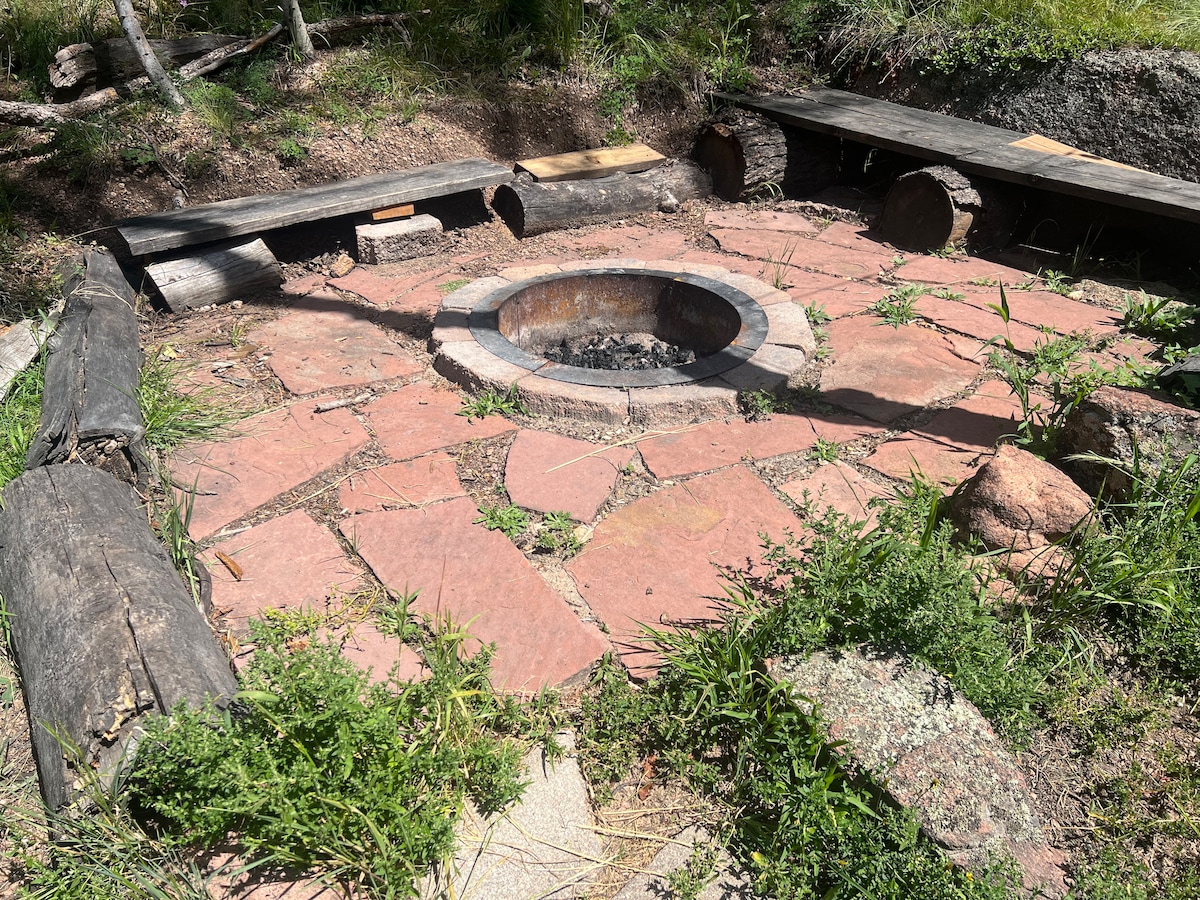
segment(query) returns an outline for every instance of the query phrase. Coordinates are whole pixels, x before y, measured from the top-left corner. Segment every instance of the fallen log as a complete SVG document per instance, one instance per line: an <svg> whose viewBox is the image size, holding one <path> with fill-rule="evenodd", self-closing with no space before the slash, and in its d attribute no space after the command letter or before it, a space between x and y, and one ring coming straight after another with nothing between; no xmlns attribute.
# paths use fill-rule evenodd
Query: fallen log
<svg viewBox="0 0 1200 900"><path fill-rule="evenodd" d="M72 119L82 118L116 103L122 96L146 89L150 84L149 77L140 77L125 83L120 92L110 87L68 103L52 104L37 104L0 101L0 124L43 127ZM239 57L253 53L283 33L283 25L276 25L258 38L221 47L188 63L179 69L178 76L184 82L220 69ZM309 25L309 35L326 37L372 27L393 27L403 32L402 23L410 14L370 14L359 16L343 17Z"/></svg>
<svg viewBox="0 0 1200 900"><path fill-rule="evenodd" d="M48 343L45 384L39 427L26 458L27 469L53 463L84 461L104 469L123 481L140 481L147 471L143 440L145 432L138 400L140 357L134 295L114 257L108 251L88 250L81 265L70 274L65 285L66 303L58 328Z"/></svg>
<svg viewBox="0 0 1200 900"><path fill-rule="evenodd" d="M1019 208L1010 197L994 189L986 179L972 178L948 166L932 166L903 174L896 179L886 198L878 229L888 242L902 249L918 251L937 249L969 240L975 246L1002 247L1011 235Z"/></svg>
<svg viewBox="0 0 1200 900"><path fill-rule="evenodd" d="M185 257L157 262L146 266L146 275L173 313L198 307L218 304L243 297L251 292L277 287L283 280L283 273L275 257L260 238L244 239L209 247Z"/></svg>
<svg viewBox="0 0 1200 900"><path fill-rule="evenodd" d="M646 172L635 174L620 173L598 179L551 182L534 182L524 175L497 188L491 205L518 237L525 237L560 228L606 221L637 213L656 211L675 212L683 201L708 196L711 191L711 182L708 175L695 165L682 161L674 161Z"/></svg>
<svg viewBox="0 0 1200 900"><path fill-rule="evenodd" d="M758 114L734 108L724 111L719 118L702 129L693 148L692 158L712 176L714 192L723 199L736 202L766 195L784 197L808 195L832 185L838 178L841 150L838 139L786 127Z"/></svg>
<svg viewBox="0 0 1200 900"><path fill-rule="evenodd" d="M0 593L4 598L32 729L33 752L44 799L52 810L66 805L88 779L110 780L131 760L138 723L149 714L168 714L180 702L199 706L209 697L224 705L238 688L224 653L127 487L91 466L46 466L26 473L5 487L0 515Z"/></svg>
<svg viewBox="0 0 1200 900"><path fill-rule="evenodd" d="M139 60L125 40L115 38L101 42L72 44L59 50L49 68L50 82L57 91L81 90L95 85L108 86L138 77L143 71ZM169 40L150 40L149 44L154 53L164 64L175 68L220 48L249 40L236 36L208 34Z"/></svg>

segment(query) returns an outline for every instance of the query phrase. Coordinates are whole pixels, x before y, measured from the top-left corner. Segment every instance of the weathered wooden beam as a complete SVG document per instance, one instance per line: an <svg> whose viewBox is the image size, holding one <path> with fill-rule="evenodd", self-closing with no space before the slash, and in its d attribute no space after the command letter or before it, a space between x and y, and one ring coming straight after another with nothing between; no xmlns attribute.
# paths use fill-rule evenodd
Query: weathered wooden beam
<svg viewBox="0 0 1200 900"><path fill-rule="evenodd" d="M184 246L207 243L310 221L363 212L501 184L513 178L511 169L480 157L422 166L281 192L243 197L128 219L115 226L135 257Z"/></svg>
<svg viewBox="0 0 1200 900"><path fill-rule="evenodd" d="M33 750L44 800L55 810L70 802L84 777L112 778L129 760L138 723L149 714L168 714L180 701L199 706L209 697L224 704L238 687L224 653L126 485L90 466L47 466L26 473L5 487L0 508L0 593L4 598L32 728Z"/></svg>
<svg viewBox="0 0 1200 900"><path fill-rule="evenodd" d="M173 312L204 306L218 304L241 298L256 291L277 287L283 280L283 274L277 260L262 240L256 238L206 247L189 256L152 263L146 267L146 275Z"/></svg>
<svg viewBox="0 0 1200 900"><path fill-rule="evenodd" d="M676 161L643 173L630 175L621 173L600 179L543 183L521 179L497 187L492 206L519 238L565 227L605 221L640 212L659 211L674 211L686 200L707 196L711 191L711 178L691 162Z"/></svg>
<svg viewBox="0 0 1200 900"><path fill-rule="evenodd" d="M65 284L66 303L58 328L48 343L45 386L38 430L26 458L27 469L53 463L90 462L125 480L139 480L145 473L143 441L145 430L137 398L141 360L134 295L112 253L102 250L89 250Z"/></svg>

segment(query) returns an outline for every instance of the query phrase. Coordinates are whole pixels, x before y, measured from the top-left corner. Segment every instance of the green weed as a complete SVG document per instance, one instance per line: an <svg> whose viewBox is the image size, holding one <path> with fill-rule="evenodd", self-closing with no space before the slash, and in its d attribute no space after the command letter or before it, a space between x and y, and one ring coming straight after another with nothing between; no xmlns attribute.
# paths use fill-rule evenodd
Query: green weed
<svg viewBox="0 0 1200 900"><path fill-rule="evenodd" d="M958 301L964 300L966 295L960 292L954 291L945 287L932 290L932 296L945 300Z"/></svg>
<svg viewBox="0 0 1200 900"><path fill-rule="evenodd" d="M804 306L804 312L809 323L813 328L817 328L831 322L831 317L826 311L824 305L815 301L810 301L810 303Z"/></svg>
<svg viewBox="0 0 1200 900"><path fill-rule="evenodd" d="M1065 296L1072 292L1073 279L1067 273L1057 270L1051 269L1038 273L1043 280L1047 289Z"/></svg>
<svg viewBox="0 0 1200 900"><path fill-rule="evenodd" d="M210 393L203 391L181 392L174 386L181 370L178 365L152 352L141 369L137 396L146 428L145 441L148 447L165 452L187 442L209 439L221 433L248 412L212 402Z"/></svg>
<svg viewBox="0 0 1200 900"><path fill-rule="evenodd" d="M840 447L836 442L830 441L823 438L818 438L816 443L810 451L810 458L823 462L833 462L840 458Z"/></svg>
<svg viewBox="0 0 1200 900"><path fill-rule="evenodd" d="M0 406L0 488L20 476L25 470L26 456L36 434L39 422L44 379L44 359L40 357L35 363L16 376Z"/></svg>
<svg viewBox="0 0 1200 900"><path fill-rule="evenodd" d="M465 286L470 283L470 279L462 278L457 279L453 279L437 286L439 291L445 294L451 293Z"/></svg>
<svg viewBox="0 0 1200 900"><path fill-rule="evenodd" d="M785 412L790 409L790 404L786 397L764 389L740 391L737 396L738 409L748 422L768 420L773 414Z"/></svg>
<svg viewBox="0 0 1200 900"><path fill-rule="evenodd" d="M537 533L536 546L539 550L561 553L565 556L573 555L583 546L575 532L575 523L567 512L549 512L545 516Z"/></svg>
<svg viewBox="0 0 1200 900"><path fill-rule="evenodd" d="M797 246L787 241L781 249L777 258L773 253L768 254L766 267L770 269L772 286L779 290L783 290L787 283L787 278L792 258Z"/></svg>
<svg viewBox="0 0 1200 900"><path fill-rule="evenodd" d="M1142 291L1136 296L1126 295L1122 321L1123 327L1138 334L1169 342L1195 330L1198 311L1195 306L1164 297L1151 297Z"/></svg>
<svg viewBox="0 0 1200 900"><path fill-rule="evenodd" d="M154 526L173 564L180 575L194 602L200 604L202 583L199 568L202 564L196 558L197 545L190 536L189 530L195 496L185 491L177 495L165 471L161 488L166 500L155 503Z"/></svg>
<svg viewBox="0 0 1200 900"><path fill-rule="evenodd" d="M916 301L928 291L924 284L906 284L896 288L885 297L876 302L870 309L883 319L882 323L896 328L915 321L918 317L915 311Z"/></svg>
<svg viewBox="0 0 1200 900"><path fill-rule="evenodd" d="M473 521L477 524L481 524L490 530L499 530L509 538L514 539L528 530L530 523L528 514L517 506L511 504L507 506L485 506L480 510L481 514Z"/></svg>
<svg viewBox="0 0 1200 900"><path fill-rule="evenodd" d="M159 839L167 849L222 846L231 836L246 857L305 869L316 867L358 892L385 898L413 896L417 880L453 848L453 826L468 797L486 814L504 809L519 797L522 744L516 739L529 723L515 700L495 696L488 682L488 651L465 658L466 633L440 622L422 643L430 677L423 681L368 685L364 674L342 657L337 646L315 639L297 641L284 629L253 623L254 659L242 673L241 712L176 709L171 717L149 722L130 785L134 797L160 823Z"/></svg>
<svg viewBox="0 0 1200 900"><path fill-rule="evenodd" d="M483 418L490 415L527 415L528 411L518 395L515 383L504 394L493 390L485 390L469 401L464 401L463 407L456 414L472 418Z"/></svg>

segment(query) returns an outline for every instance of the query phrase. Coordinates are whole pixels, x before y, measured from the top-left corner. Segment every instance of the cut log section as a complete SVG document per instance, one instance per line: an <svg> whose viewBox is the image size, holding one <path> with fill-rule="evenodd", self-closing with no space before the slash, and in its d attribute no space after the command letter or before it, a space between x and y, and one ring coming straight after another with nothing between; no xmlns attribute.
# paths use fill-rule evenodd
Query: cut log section
<svg viewBox="0 0 1200 900"><path fill-rule="evenodd" d="M708 196L711 192L711 182L707 174L694 165L679 160L640 174L619 173L600 179L544 183L530 181L526 175L497 188L492 206L518 238L567 227L602 222L636 213L656 211L675 212L683 201Z"/></svg>
<svg viewBox="0 0 1200 900"><path fill-rule="evenodd" d="M723 111L719 119L702 128L693 150L693 159L712 176L714 191L723 199L737 202L760 196L802 196L814 193L832 185L838 177L841 153L840 142L835 138L805 132L780 125L765 116L736 109Z"/></svg>
<svg viewBox="0 0 1200 900"><path fill-rule="evenodd" d="M53 810L71 801L86 767L104 780L114 776L128 760L137 723L148 714L168 714L180 701L199 706L208 698L225 703L238 688L223 651L126 486L93 467L50 466L25 473L5 488L0 516L0 593L5 601L33 733L32 745L44 799Z"/></svg>
<svg viewBox="0 0 1200 900"><path fill-rule="evenodd" d="M66 303L58 328L48 342L45 383L39 427L25 460L28 469L52 463L85 462L101 467L124 481L140 481L146 470L143 442L145 431L137 398L141 361L134 295L114 257L108 251L89 250L65 282Z"/></svg>
<svg viewBox="0 0 1200 900"><path fill-rule="evenodd" d="M888 242L902 249L920 251L936 249L969 240L975 246L1001 247L1011 235L1019 208L1011 189L1005 197L984 179L969 177L948 166L933 166L907 173L898 177L887 195L878 228Z"/></svg>
<svg viewBox="0 0 1200 900"><path fill-rule="evenodd" d="M666 162L666 157L644 144L632 144L620 147L584 150L520 161L515 166L516 172L527 172L535 181L542 182L601 178L621 172L632 174L648 170Z"/></svg>
<svg viewBox="0 0 1200 900"><path fill-rule="evenodd" d="M256 291L273 289L283 282L283 274L277 260L262 240L256 238L249 241L240 240L206 248L202 251L185 257L153 263L146 267L147 276L173 313L241 298Z"/></svg>

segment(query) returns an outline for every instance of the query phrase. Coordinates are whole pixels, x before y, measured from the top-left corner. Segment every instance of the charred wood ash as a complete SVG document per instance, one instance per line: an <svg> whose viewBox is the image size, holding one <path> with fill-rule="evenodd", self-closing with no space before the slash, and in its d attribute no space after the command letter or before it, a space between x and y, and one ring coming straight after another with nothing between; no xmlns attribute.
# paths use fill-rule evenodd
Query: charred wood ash
<svg viewBox="0 0 1200 900"><path fill-rule="evenodd" d="M693 350L665 342L651 334L632 334L606 335L598 334L578 337L547 348L542 355L553 362L581 368L631 371L681 366L694 362L697 357Z"/></svg>

